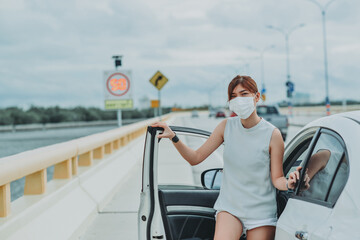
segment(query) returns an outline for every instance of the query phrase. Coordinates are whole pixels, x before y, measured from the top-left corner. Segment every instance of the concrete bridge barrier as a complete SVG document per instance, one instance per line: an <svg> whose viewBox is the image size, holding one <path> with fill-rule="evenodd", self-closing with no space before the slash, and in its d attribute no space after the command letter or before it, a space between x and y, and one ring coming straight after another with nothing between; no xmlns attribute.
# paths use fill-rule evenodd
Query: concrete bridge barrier
<svg viewBox="0 0 360 240"><path fill-rule="evenodd" d="M134 157L139 155L143 149L143 138L137 138L145 133L147 126L159 120L158 117L126 126L120 128L58 144L40 148L0 159L0 239L68 239L77 238L101 208L109 201L117 187L135 164ZM12 202L10 198L10 183L25 176L25 183L24 196L19 198ZM51 166L55 166L53 180L47 182L46 169ZM163 120L168 119L172 114L163 116Z"/></svg>

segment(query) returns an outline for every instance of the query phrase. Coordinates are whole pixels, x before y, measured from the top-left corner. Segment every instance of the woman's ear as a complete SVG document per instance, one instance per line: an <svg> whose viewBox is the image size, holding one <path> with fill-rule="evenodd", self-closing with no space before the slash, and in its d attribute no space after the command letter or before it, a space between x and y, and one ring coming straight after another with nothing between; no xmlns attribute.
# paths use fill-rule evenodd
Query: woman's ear
<svg viewBox="0 0 360 240"><path fill-rule="evenodd" d="M260 99L260 92L257 92L255 96L255 98L256 104Z"/></svg>

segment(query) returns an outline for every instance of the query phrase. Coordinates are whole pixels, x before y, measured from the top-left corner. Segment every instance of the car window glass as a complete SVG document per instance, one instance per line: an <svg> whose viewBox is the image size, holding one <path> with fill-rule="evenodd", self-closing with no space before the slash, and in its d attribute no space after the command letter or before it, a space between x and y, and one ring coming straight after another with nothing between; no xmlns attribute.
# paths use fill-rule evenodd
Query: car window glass
<svg viewBox="0 0 360 240"><path fill-rule="evenodd" d="M288 166L284 171L286 178L288 178L290 173L296 170L297 167L299 166L303 167L305 163L306 158L308 154L309 149L309 145L312 139L312 137L309 137L299 143L295 149L292 154L294 156L290 158L292 159L285 160L291 165L290 170Z"/></svg>
<svg viewBox="0 0 360 240"><path fill-rule="evenodd" d="M335 203L345 185L347 180L349 169L349 165L347 160L345 154L344 154L341 161L334 179L328 196L327 199L327 201L333 204L334 203Z"/></svg>
<svg viewBox="0 0 360 240"><path fill-rule="evenodd" d="M322 201L326 201L327 194L331 186L332 180L335 176L341 159L344 153L344 150L339 140L333 136L329 134L325 133L321 133L320 137L316 143L309 159L306 166L308 175L310 179L309 183L310 187L301 186L301 190L299 195L309 198Z"/></svg>
<svg viewBox="0 0 360 240"><path fill-rule="evenodd" d="M169 139L163 139L159 142L158 157L158 184L165 185L183 185L202 186L201 181L201 176L202 172L208 169L217 168L223 168L223 162L222 158L223 154L223 144L206 159L201 163L195 166L191 166L178 152L175 147ZM199 136L185 135L178 131L177 135L181 141L183 141L186 145L195 150L199 148L207 139Z"/></svg>
<svg viewBox="0 0 360 240"><path fill-rule="evenodd" d="M214 169L212 170L207 172L204 176L204 185L209 189L220 189L222 181L222 178L223 170L214 170Z"/></svg>
<svg viewBox="0 0 360 240"><path fill-rule="evenodd" d="M258 115L267 114L277 114L278 112L276 108L272 106L259 106L258 105L257 110Z"/></svg>
<svg viewBox="0 0 360 240"><path fill-rule="evenodd" d="M220 189L222 181L223 171L221 170L222 171L218 171L215 177L215 178L214 182L212 190L213 189Z"/></svg>
<svg viewBox="0 0 360 240"><path fill-rule="evenodd" d="M303 166L305 162L306 161L304 161L308 153L309 149L308 150L308 146L307 144L301 149L299 150L303 152L299 155L299 156L294 162L291 167L286 176L286 178L288 178L290 173L294 171L295 171L298 166L302 166L303 168Z"/></svg>

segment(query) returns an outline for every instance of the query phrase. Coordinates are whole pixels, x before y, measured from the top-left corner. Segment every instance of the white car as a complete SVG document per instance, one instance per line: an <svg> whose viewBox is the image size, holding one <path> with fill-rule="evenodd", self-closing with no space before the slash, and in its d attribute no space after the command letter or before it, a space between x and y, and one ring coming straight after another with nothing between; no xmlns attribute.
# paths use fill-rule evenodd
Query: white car
<svg viewBox="0 0 360 240"><path fill-rule="evenodd" d="M321 118L306 125L289 143L286 147L283 162L284 175L287 175L298 166L302 166L300 182L294 192L279 191L277 196L278 208L278 223L276 229L275 240L302 239L316 240L331 239L360 239L360 186L356 183L360 181L360 143L360 110ZM174 154L168 151L176 151L169 141L158 140L157 136L163 129L149 127L147 133L144 154L141 200L138 218L138 235L140 240L167 239L213 239L215 223L213 206L219 193L222 172L221 165L204 165L201 170L202 174L195 174L194 181L170 182L179 176L183 166L177 165L173 172L158 173L162 169L166 169L159 163L163 157L168 161L172 161ZM189 136L200 139L208 137L210 133L203 130L178 127L171 127L180 137L185 135L184 140L191 144L196 141L187 139ZM311 176L310 187L305 187L303 180L306 176ZM177 155L175 164L186 162ZM197 144L201 144L204 140L199 140ZM215 158L219 158L220 154L216 154ZM304 173L307 168L309 175ZM193 168L193 173L199 171ZM169 178L163 178L167 174ZM161 149L167 147L166 151Z"/></svg>

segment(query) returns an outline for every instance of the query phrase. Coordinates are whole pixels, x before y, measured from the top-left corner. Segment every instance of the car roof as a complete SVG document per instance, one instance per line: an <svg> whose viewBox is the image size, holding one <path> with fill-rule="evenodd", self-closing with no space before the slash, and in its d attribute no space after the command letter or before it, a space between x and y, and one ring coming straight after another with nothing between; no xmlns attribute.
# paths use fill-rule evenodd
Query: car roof
<svg viewBox="0 0 360 240"><path fill-rule="evenodd" d="M360 110L356 111L355 111L340 113L328 116L325 116L315 120L307 124L305 127L314 126L320 126L327 127L328 125L332 126L335 124L332 124L333 122L338 120L339 119L348 119L357 123L360 124ZM335 128L339 128L341 126L339 126Z"/></svg>
<svg viewBox="0 0 360 240"><path fill-rule="evenodd" d="M336 114L339 116L348 118L353 120L359 123L360 125L360 111L350 111L352 112L348 112Z"/></svg>

